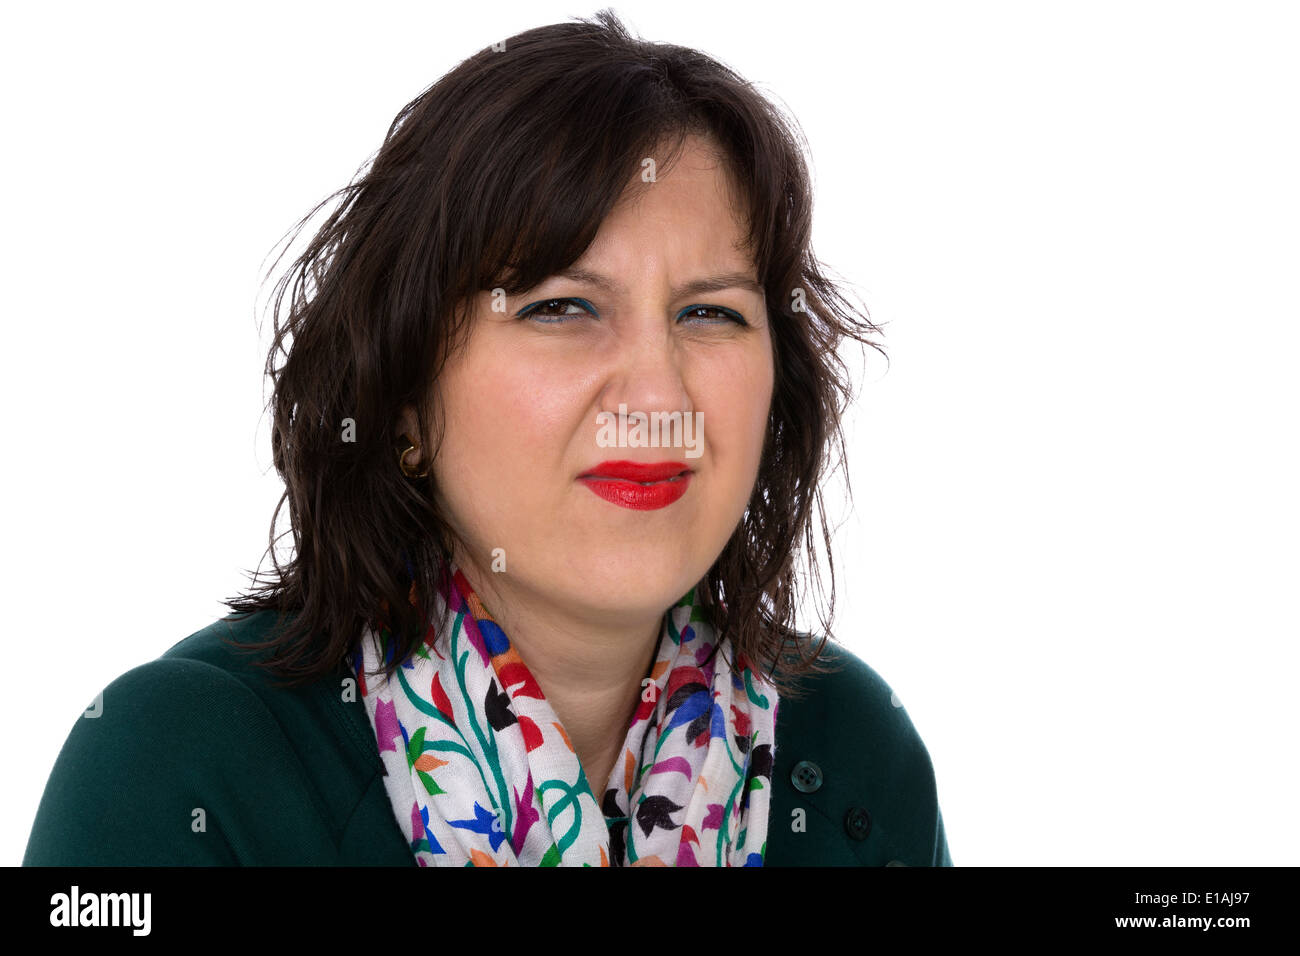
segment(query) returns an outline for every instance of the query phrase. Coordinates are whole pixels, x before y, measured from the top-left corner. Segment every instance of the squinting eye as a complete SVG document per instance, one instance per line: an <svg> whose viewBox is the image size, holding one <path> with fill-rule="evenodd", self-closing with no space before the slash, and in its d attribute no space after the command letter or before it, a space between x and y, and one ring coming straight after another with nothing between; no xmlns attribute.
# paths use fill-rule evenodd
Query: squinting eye
<svg viewBox="0 0 1300 956"><path fill-rule="evenodd" d="M529 307L517 315L518 319L525 319L532 318L545 324L557 324L578 316L577 313L566 313L554 314L558 310L552 309L553 305L562 307L566 304L577 305L595 316L595 310L585 300L573 298L556 298L548 300L544 300Z"/></svg>
<svg viewBox="0 0 1300 956"><path fill-rule="evenodd" d="M584 299L569 297L559 297L547 300L542 300L527 307L516 316L519 320L532 319L544 324L558 324L580 317L581 313L560 311L569 306L577 306L594 317L599 317L599 313ZM712 306L692 306L678 315L679 320L700 320L707 325L733 323L743 326L748 325L742 316L728 309ZM713 317L700 313L714 313Z"/></svg>
<svg viewBox="0 0 1300 956"><path fill-rule="evenodd" d="M748 325L739 314L720 307L708 306L693 306L684 311L678 318L685 319L708 318L695 313L708 312L717 313L718 319L723 322L731 322L741 325ZM707 321L706 324L715 324Z"/></svg>

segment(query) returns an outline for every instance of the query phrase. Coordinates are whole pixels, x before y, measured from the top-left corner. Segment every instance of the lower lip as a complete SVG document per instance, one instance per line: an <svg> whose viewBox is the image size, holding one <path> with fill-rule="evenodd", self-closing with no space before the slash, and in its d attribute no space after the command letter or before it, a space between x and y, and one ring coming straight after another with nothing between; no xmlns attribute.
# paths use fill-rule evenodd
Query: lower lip
<svg viewBox="0 0 1300 956"><path fill-rule="evenodd" d="M612 504L635 510L654 510L670 506L684 495L692 476L688 473L676 479L643 484L629 480L591 477L579 479L594 493Z"/></svg>

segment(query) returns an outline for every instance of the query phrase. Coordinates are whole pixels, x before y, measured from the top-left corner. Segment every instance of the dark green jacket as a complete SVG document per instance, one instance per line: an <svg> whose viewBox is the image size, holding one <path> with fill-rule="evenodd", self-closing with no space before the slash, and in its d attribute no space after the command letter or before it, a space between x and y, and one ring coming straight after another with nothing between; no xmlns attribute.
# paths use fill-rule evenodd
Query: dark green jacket
<svg viewBox="0 0 1300 956"><path fill-rule="evenodd" d="M97 716L79 716L60 752L39 806L23 863L30 866L143 865L417 865L390 808L374 733L342 665L334 678L296 689L277 689L251 662L257 655L229 648L222 638L243 642L266 639L273 613L224 618L176 644L159 658L122 674L103 690ZM812 691L800 701L784 696L779 703L766 865L951 865L930 756L903 708L891 704L892 691L875 672L855 656L828 642L830 658L846 662L838 673L804 677Z"/></svg>

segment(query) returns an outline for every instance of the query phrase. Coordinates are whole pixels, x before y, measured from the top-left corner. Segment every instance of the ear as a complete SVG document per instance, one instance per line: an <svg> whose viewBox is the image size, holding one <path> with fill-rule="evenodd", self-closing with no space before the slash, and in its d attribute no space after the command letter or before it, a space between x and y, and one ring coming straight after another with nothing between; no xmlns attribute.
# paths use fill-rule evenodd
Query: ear
<svg viewBox="0 0 1300 956"><path fill-rule="evenodd" d="M414 407L409 405L401 407L398 417L396 435L400 442L400 437L404 434L410 438L411 442L418 446L423 446L425 438L418 430L418 423ZM408 461L415 457L417 453L414 453Z"/></svg>

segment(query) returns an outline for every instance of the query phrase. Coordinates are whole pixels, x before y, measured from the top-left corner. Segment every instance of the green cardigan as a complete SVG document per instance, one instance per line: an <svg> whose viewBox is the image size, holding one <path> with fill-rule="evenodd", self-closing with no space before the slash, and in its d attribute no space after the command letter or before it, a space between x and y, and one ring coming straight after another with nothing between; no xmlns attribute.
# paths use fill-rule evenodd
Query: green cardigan
<svg viewBox="0 0 1300 956"><path fill-rule="evenodd" d="M249 652L232 650L222 638L246 642L264 639L276 616L266 612L225 618L178 642L158 659L134 668L107 685L91 715L78 717L56 761L38 809L22 865L30 866L339 865L417 865L391 811L374 733L347 669L305 688L274 688ZM812 691L801 700L780 699L765 866L951 865L929 754L907 715L878 674L856 657L828 641L826 654L846 664L836 673L803 677Z"/></svg>

